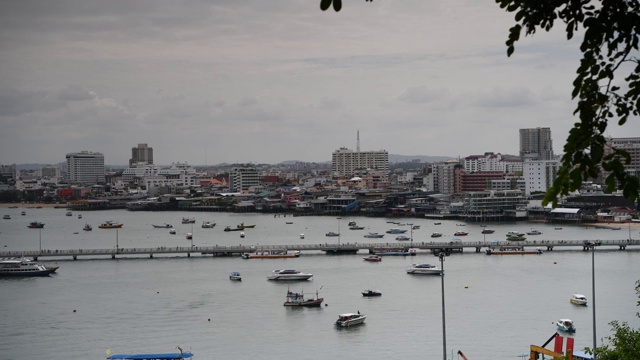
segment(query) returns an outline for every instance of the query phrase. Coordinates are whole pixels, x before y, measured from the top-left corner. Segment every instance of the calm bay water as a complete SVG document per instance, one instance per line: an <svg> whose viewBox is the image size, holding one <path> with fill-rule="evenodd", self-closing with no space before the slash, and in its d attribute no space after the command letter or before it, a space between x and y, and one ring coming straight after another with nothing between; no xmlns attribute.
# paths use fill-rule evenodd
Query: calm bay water
<svg viewBox="0 0 640 360"><path fill-rule="evenodd" d="M406 275L405 270L412 262L438 263L438 259L425 252L413 257L385 257L381 263L363 262L364 253L353 256L331 256L305 253L299 259L245 260L239 258L183 257L109 259L43 260L61 267L56 275L46 278L0 279L0 359L104 359L106 348L116 353L174 351L177 345L193 351L198 359L301 359L442 358L441 277ZM489 256L473 253L455 254L445 259L446 336L448 354L461 350L471 359L515 359L533 344L542 345L556 330L552 323L559 318L573 318L578 329L575 335L577 347L592 346L592 307L576 307L567 300L572 293L581 292L591 300L591 254L576 248L523 256ZM127 247L188 246L185 234L193 231L195 246L322 243L338 241L324 236L327 231L341 231L341 243L370 242L362 236L369 231L381 233L393 226L381 218L285 217L252 214L102 211L82 213L83 219L65 216L65 209L1 209L2 214L11 214L12 220L0 220L0 250L13 251L45 249L79 249ZM640 277L640 249L617 250L604 248L596 250L597 339L610 335L609 321L620 320L639 328L634 284ZM400 219L422 225L413 233L414 241L431 241L430 234L437 230L448 240L457 229L471 233L463 241L503 239L506 231L536 228L543 232L539 239L583 240L640 238L637 229L603 230L563 225L563 230L555 230L553 225L524 223L489 224L497 233L483 237L480 225L457 226L455 221L445 221L437 227L428 219ZM327 305L317 309L294 309L282 307L287 288L313 293L317 290ZM266 281L266 276L276 268L292 268L315 274L311 282L284 284ZM339 313L358 311L368 315L365 325L340 331L332 326ZM221 229L241 223L257 225L255 229L247 229L243 240L237 232L224 233ZM107 219L125 223L119 231L96 228ZM171 236L166 229L153 229L150 225L166 223L172 223L179 233ZM371 287L384 293L380 298L363 298L360 292ZM25 227L31 220L47 223L42 231ZM228 281L230 271L241 271L243 282ZM347 220L354 220L366 230L348 231ZM206 219L218 223L214 229L201 229L200 224ZM179 224L183 216L196 217L194 226ZM86 222L94 226L93 232L81 231ZM395 242L390 234L385 241Z"/></svg>

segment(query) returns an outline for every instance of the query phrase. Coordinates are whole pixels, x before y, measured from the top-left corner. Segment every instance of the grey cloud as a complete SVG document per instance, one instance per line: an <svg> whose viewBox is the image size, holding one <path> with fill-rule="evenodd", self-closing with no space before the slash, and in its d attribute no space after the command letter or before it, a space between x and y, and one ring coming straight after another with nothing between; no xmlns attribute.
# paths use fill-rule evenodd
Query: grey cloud
<svg viewBox="0 0 640 360"><path fill-rule="evenodd" d="M429 88L425 86L420 86L416 87L411 87L406 89L403 93L396 97L397 100L412 103L427 103L436 101L442 99L446 95L447 91L442 89L437 89Z"/></svg>

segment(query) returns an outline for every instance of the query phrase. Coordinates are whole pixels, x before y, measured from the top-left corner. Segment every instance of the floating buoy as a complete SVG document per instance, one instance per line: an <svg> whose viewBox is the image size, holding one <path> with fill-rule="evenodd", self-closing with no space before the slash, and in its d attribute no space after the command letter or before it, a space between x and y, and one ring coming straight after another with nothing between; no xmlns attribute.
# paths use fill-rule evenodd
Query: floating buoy
<svg viewBox="0 0 640 360"><path fill-rule="evenodd" d="M76 309L74 309L73 311L75 314L76 310Z"/></svg>
<svg viewBox="0 0 640 360"><path fill-rule="evenodd" d="M211 321L209 317L208 321L210 322Z"/></svg>

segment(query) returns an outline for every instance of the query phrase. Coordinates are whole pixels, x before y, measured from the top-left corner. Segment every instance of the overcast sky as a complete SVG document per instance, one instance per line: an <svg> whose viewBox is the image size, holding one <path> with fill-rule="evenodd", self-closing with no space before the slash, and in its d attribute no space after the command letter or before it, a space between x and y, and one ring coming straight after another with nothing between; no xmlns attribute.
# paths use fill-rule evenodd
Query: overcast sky
<svg viewBox="0 0 640 360"><path fill-rule="evenodd" d="M570 88L579 62L578 40L567 42L563 24L550 33L540 32L519 42L512 58L507 58L505 41L514 19L491 0L374 0L343 0L342 12L320 11L319 0L166 0L41 0L7 0L0 2L0 164L25 163L57 163L65 160L66 153L84 150L103 152L106 164L127 164L133 146L143 142L154 148L155 162L162 165L183 160L195 165L228 162L276 163L287 160L329 161L333 151L341 147L356 149L356 132L360 130L360 148L405 155L467 156L488 151L517 154L520 128L551 127L555 153L561 153L568 131L576 120ZM612 124L609 136L630 136L639 129L634 123L621 128Z"/></svg>

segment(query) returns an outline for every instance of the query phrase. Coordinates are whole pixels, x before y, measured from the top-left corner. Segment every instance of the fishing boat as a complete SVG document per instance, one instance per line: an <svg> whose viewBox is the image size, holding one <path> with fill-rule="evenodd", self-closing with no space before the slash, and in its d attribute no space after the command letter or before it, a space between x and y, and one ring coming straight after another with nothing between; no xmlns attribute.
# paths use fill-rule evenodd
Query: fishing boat
<svg viewBox="0 0 640 360"><path fill-rule="evenodd" d="M74 214L70 211L67 211L66 214L66 216L71 216Z"/></svg>
<svg viewBox="0 0 640 360"><path fill-rule="evenodd" d="M246 253L242 254L242 259L270 259L291 258L296 258L300 256L300 251L289 252L286 250L266 250L264 251L258 251L251 253Z"/></svg>
<svg viewBox="0 0 640 360"><path fill-rule="evenodd" d="M318 292L316 291L316 298L305 298L303 292L297 293L298 292L293 292L288 289L285 301L282 306L306 307L320 307L324 299L318 297Z"/></svg>
<svg viewBox="0 0 640 360"><path fill-rule="evenodd" d="M376 255L371 255L367 257L364 257L363 259L364 261L373 262L381 262L382 260L382 258L380 256Z"/></svg>
<svg viewBox="0 0 640 360"><path fill-rule="evenodd" d="M460 231L458 231L454 233L454 236L467 236L468 234L468 232Z"/></svg>
<svg viewBox="0 0 640 360"><path fill-rule="evenodd" d="M509 237L513 236L517 237L526 235L525 233L517 231L510 231L508 232L507 232L506 236Z"/></svg>
<svg viewBox="0 0 640 360"><path fill-rule="evenodd" d="M3 218L4 219L6 220L11 219L11 216L9 215L4 215Z"/></svg>
<svg viewBox="0 0 640 360"><path fill-rule="evenodd" d="M362 314L358 311L357 313L348 313L340 314L336 322L336 326L341 328L344 327L348 327L358 325L364 323L365 319L366 319L366 315Z"/></svg>
<svg viewBox="0 0 640 360"><path fill-rule="evenodd" d="M185 359L193 357L193 354L190 352L184 352L178 347L180 349L180 353L162 353L154 354L150 353L146 354L117 354L111 355L106 358L108 360L122 359L127 360L174 360ZM106 353L110 354L110 350Z"/></svg>
<svg viewBox="0 0 640 360"><path fill-rule="evenodd" d="M183 223L181 224L191 224L196 222L195 218L191 218L183 217L181 222Z"/></svg>
<svg viewBox="0 0 640 360"><path fill-rule="evenodd" d="M441 225L441 222L434 222L434 225Z"/></svg>
<svg viewBox="0 0 640 360"><path fill-rule="evenodd" d="M26 258L4 258L0 260L0 276L24 277L39 276L47 276L55 272L59 267L51 267L31 260Z"/></svg>
<svg viewBox="0 0 640 360"><path fill-rule="evenodd" d="M87 223L83 228L84 231L92 231L92 227L91 225Z"/></svg>
<svg viewBox="0 0 640 360"><path fill-rule="evenodd" d="M229 279L233 281L241 281L242 279L241 274L238 272L233 272L229 275Z"/></svg>
<svg viewBox="0 0 640 360"><path fill-rule="evenodd" d="M241 230L251 228L255 228L256 225L255 224L251 225L246 225L243 223L242 223L238 225L237 226L236 228Z"/></svg>
<svg viewBox="0 0 640 360"><path fill-rule="evenodd" d="M100 227L98 228L105 229L122 228L123 224L121 223L116 223L112 221L107 221L98 226Z"/></svg>
<svg viewBox="0 0 640 360"><path fill-rule="evenodd" d="M348 228L351 230L362 230L366 227L361 226L353 225Z"/></svg>
<svg viewBox="0 0 640 360"><path fill-rule="evenodd" d="M588 301L585 295L579 294L572 294L571 298L570 299L570 303L577 305L586 306L588 302Z"/></svg>
<svg viewBox="0 0 640 360"><path fill-rule="evenodd" d="M330 237L335 237L340 236L340 234L335 232L329 231L331 232L326 233L325 236Z"/></svg>
<svg viewBox="0 0 640 360"><path fill-rule="evenodd" d="M412 228L413 230L417 230L420 229L420 225L413 225Z"/></svg>
<svg viewBox="0 0 640 360"><path fill-rule="evenodd" d="M496 231L494 230L485 228L486 229L484 229L480 232L483 234L492 234Z"/></svg>
<svg viewBox="0 0 640 360"><path fill-rule="evenodd" d="M152 227L155 228L171 228L174 226L170 225L172 224L166 223L162 225L156 225L152 224Z"/></svg>
<svg viewBox="0 0 640 360"><path fill-rule="evenodd" d="M568 319L560 319L556 322L557 328L558 330L571 333L576 331L576 329L574 325L572 320Z"/></svg>
<svg viewBox="0 0 640 360"><path fill-rule="evenodd" d="M377 297L382 295L380 291L378 290L366 290L362 292L361 292L364 297Z"/></svg>
<svg viewBox="0 0 640 360"><path fill-rule="evenodd" d="M41 222L33 221L34 222L30 222L29 225L26 226L29 228L43 228L45 224Z"/></svg>
<svg viewBox="0 0 640 360"><path fill-rule="evenodd" d="M526 233L528 235L540 235L543 233L538 230L534 229Z"/></svg>
<svg viewBox="0 0 640 360"><path fill-rule="evenodd" d="M435 232L431 234L432 239L433 238L442 237L443 234L438 232Z"/></svg>
<svg viewBox="0 0 640 360"><path fill-rule="evenodd" d="M395 238L395 240L400 241L407 241L411 240L410 237L404 236L405 235L400 235Z"/></svg>

